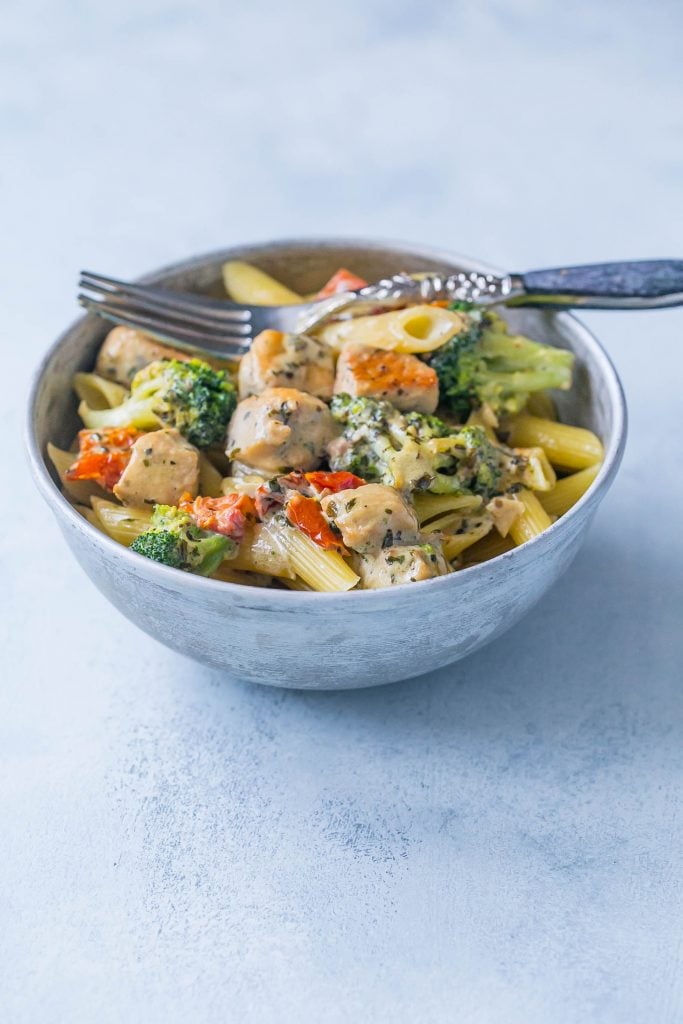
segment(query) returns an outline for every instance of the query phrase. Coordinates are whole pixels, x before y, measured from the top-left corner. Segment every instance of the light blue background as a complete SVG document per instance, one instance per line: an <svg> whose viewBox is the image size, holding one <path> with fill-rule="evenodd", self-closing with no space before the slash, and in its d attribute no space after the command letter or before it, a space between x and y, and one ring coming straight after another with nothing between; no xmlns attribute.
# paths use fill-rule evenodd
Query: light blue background
<svg viewBox="0 0 683 1024"><path fill-rule="evenodd" d="M382 690L329 695L271 691L221 677L163 649L114 612L76 567L26 473L20 437L28 374L47 345L76 312L73 293L80 266L130 276L189 254L251 239L319 233L383 235L447 246L515 269L574 261L683 255L683 101L680 4L529 0L494 3L259 3L9 1L0 26L3 378L2 609L0 923L0 1005L7 1024L238 1022L443 1022L524 1024L683 1021L681 850L682 475L680 431L683 311L585 316L607 345L623 377L631 410L631 437L623 468L576 563L533 615L488 648L453 668Z"/></svg>

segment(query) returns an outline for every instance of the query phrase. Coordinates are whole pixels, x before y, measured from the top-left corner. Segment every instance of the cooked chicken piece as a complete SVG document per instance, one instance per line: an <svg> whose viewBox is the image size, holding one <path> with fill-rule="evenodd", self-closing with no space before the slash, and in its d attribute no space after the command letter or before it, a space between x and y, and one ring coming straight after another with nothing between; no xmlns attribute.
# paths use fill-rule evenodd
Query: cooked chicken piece
<svg viewBox="0 0 683 1024"><path fill-rule="evenodd" d="M188 360L192 356L162 344L140 331L128 327L118 326L109 332L99 351L94 371L101 376L128 386L133 376L141 369L152 362L161 359L173 359Z"/></svg>
<svg viewBox="0 0 683 1024"><path fill-rule="evenodd" d="M239 403L229 424L226 453L228 458L269 473L295 468L307 471L318 467L324 456L326 446L335 434L336 428L329 409L323 402L311 395L293 388L268 388L258 395L254 395Z"/></svg>
<svg viewBox="0 0 683 1024"><path fill-rule="evenodd" d="M137 372L152 362L163 359L175 359L187 361L198 356L164 345L138 330L122 326L118 326L109 332L100 349L96 361L95 372L101 376L119 383L128 386ZM216 369L224 369L226 364L222 361L203 356L199 357Z"/></svg>
<svg viewBox="0 0 683 1024"><path fill-rule="evenodd" d="M334 388L335 393L347 393L353 396L368 397L388 400L398 409L404 411L417 411L430 414L435 411L439 398L438 379L435 371L414 355L372 348L357 344L350 344L343 349L338 360Z"/></svg>
<svg viewBox="0 0 683 1024"><path fill-rule="evenodd" d="M355 554L352 559L353 570L362 578L358 589L373 589L425 580L447 574L449 569L438 542L433 541L420 545L405 545L386 548L374 553Z"/></svg>
<svg viewBox="0 0 683 1024"><path fill-rule="evenodd" d="M250 349L240 362L238 375L239 395L241 399L273 387L293 387L324 399L329 399L333 393L334 373L334 361L330 349L321 341L303 334L287 334L274 330L264 330L254 340Z"/></svg>
<svg viewBox="0 0 683 1024"><path fill-rule="evenodd" d="M494 524L500 536L505 537L507 536L511 527L515 521L524 511L525 507L521 501L514 497L496 496L486 505L486 509L490 514Z"/></svg>
<svg viewBox="0 0 683 1024"><path fill-rule="evenodd" d="M322 498L321 507L326 518L340 530L344 543L348 548L360 552L372 552L384 547L389 547L402 543L412 543L418 539L419 530L416 512L395 488L379 484L368 484L354 489L346 489Z"/></svg>
<svg viewBox="0 0 683 1024"><path fill-rule="evenodd" d="M176 430L168 428L150 432L139 437L133 445L131 459L114 489L114 493L123 503L139 506L152 503L176 505L186 490L194 497L198 493L199 479L199 451Z"/></svg>

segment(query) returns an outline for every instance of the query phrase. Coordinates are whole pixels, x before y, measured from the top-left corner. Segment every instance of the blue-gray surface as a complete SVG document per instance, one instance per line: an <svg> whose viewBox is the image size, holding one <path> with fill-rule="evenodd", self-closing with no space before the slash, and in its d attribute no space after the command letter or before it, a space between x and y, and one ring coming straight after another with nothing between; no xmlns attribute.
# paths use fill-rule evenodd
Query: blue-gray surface
<svg viewBox="0 0 683 1024"><path fill-rule="evenodd" d="M578 560L545 602L511 634L452 669L386 689L333 695L270 691L221 677L164 650L111 610L74 564L25 473L18 435L27 374L47 344L73 314L75 274L82 265L130 276L189 253L250 239L337 231L435 242L515 268L596 259L683 255L683 92L680 69L681 7L677 2L533 2L278 4L121 2L114 5L18 0L5 4L0 32L3 240L0 262L5 365L2 585L0 1006L7 1024L67 1022L503 1022L510 1024L683 1021L681 819L683 472L680 439L683 311L586 316L604 340L623 376L632 413L626 462Z"/></svg>

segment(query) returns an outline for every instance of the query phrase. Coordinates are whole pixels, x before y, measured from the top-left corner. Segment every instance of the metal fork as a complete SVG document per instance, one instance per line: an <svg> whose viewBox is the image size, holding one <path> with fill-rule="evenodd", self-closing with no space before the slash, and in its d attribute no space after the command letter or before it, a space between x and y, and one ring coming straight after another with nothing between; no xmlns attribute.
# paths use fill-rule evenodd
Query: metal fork
<svg viewBox="0 0 683 1024"><path fill-rule="evenodd" d="M239 357L247 351L254 336L267 327L285 332L306 332L335 316L360 314L381 308L390 309L417 302L465 300L481 305L501 304L547 306L552 308L649 309L683 304L683 260L661 260L602 264L534 271L523 274L496 275L463 269L450 274L397 274L361 289L302 304L282 306L251 306L203 296L126 282L85 271L81 273L78 301L87 309L113 322L138 329L183 349L224 357Z"/></svg>
<svg viewBox="0 0 683 1024"><path fill-rule="evenodd" d="M328 300L285 306L251 306L205 296L126 282L83 270L80 276L78 301L85 308L115 323L138 329L164 342L192 351L208 353L221 357L239 357L247 351L254 337L263 330L269 328L285 332L307 329L355 301L355 293L347 293Z"/></svg>

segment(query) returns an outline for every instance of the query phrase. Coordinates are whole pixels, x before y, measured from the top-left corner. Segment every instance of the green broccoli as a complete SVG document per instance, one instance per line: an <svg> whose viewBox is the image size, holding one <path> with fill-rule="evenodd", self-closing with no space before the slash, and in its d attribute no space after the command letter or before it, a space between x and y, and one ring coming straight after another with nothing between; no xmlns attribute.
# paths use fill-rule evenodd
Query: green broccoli
<svg viewBox="0 0 683 1024"><path fill-rule="evenodd" d="M484 429L478 426L458 427L450 426L437 417L414 412L401 413L387 401L339 394L333 397L331 407L333 418L343 426L343 433L328 449L331 468L336 471L349 471L369 481L377 481L405 490L425 490L434 493L473 493L488 499L494 494L501 493L515 481L520 459L511 451L490 441Z"/></svg>
<svg viewBox="0 0 683 1024"><path fill-rule="evenodd" d="M199 360L160 360L147 365L133 377L130 397L120 405L109 409L93 410L83 401L79 408L79 414L88 429L99 429L105 427L134 427L141 430L153 430L165 426L177 428L195 447L204 448L223 439L228 423L236 404L235 388L224 371L215 371L207 364Z"/></svg>
<svg viewBox="0 0 683 1024"><path fill-rule="evenodd" d="M509 335L505 321L494 313L481 311L464 303L452 303L451 308L467 314L468 327L425 358L438 375L441 403L463 422L473 408L488 402L495 412L517 413L523 409L531 393L550 388L565 390L571 386L573 354L568 351L535 342L521 335Z"/></svg>
<svg viewBox="0 0 683 1024"><path fill-rule="evenodd" d="M148 558L168 566L204 576L210 575L217 570L224 558L232 556L237 548L235 542L220 534L199 529L188 514L173 506L155 505L151 521L151 527L133 541L131 549Z"/></svg>

